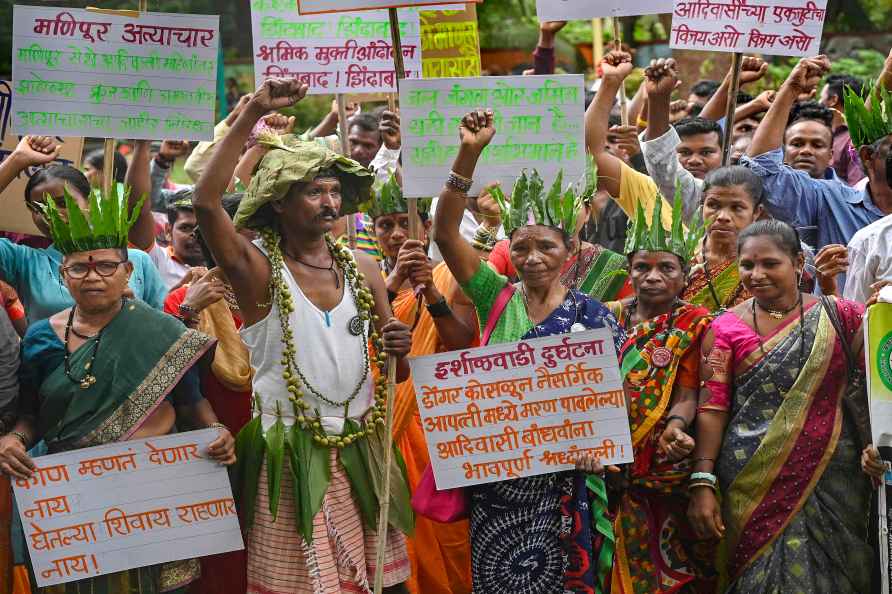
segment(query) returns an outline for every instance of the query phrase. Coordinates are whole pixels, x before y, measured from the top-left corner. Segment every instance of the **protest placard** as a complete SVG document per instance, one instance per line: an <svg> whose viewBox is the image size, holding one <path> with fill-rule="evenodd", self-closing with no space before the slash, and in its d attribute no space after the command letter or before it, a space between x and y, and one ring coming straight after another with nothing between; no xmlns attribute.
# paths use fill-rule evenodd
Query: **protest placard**
<svg viewBox="0 0 892 594"><path fill-rule="evenodd" d="M423 78L466 77L478 77L481 73L478 24L475 4L469 4L458 10L420 11L422 59Z"/></svg>
<svg viewBox="0 0 892 594"><path fill-rule="evenodd" d="M585 151L583 122L584 106L583 75L561 75L557 76L524 76L406 80L400 86L400 97L404 194L410 197L438 196L448 175L459 146L458 128L462 117L471 110L493 108L497 135L481 155L480 168L486 175L477 177L472 194L484 183L499 180L508 191L524 169L537 169L548 184L562 168L565 181L571 182L581 178L585 170Z"/></svg>
<svg viewBox="0 0 892 594"><path fill-rule="evenodd" d="M612 336L608 329L600 329L413 358L410 362L419 409L438 490L573 469L576 457L585 453L595 454L604 464L630 462L633 457L626 403Z"/></svg>
<svg viewBox="0 0 892 594"><path fill-rule="evenodd" d="M36 172L37 168L29 168L16 177L0 194L0 204L3 210L3 215L0 219L0 231L40 235L40 232L34 224L31 213L25 205L24 192L29 177ZM13 134L11 116L13 109L11 82L0 80L0 140L0 164L8 157L20 142L20 136ZM67 165L79 168L83 150L83 137L56 138L62 145L61 152L53 164Z"/></svg>
<svg viewBox="0 0 892 594"><path fill-rule="evenodd" d="M888 468L892 468L892 303L880 302L868 308L864 325L865 363L868 395L870 400L870 420L872 435L872 442L877 448ZM878 543L879 541L881 591L885 593L892 591L892 541L888 536L892 527L892 470L887 470L878 493Z"/></svg>
<svg viewBox="0 0 892 594"><path fill-rule="evenodd" d="M299 14L313 14L393 8L454 4L456 0L297 0ZM285 0L251 0L262 2L267 5L272 6L281 5ZM481 0L471 0L476 2Z"/></svg>
<svg viewBox="0 0 892 594"><path fill-rule="evenodd" d="M537 0L537 16L540 22L598 18L599 17L616 17L668 13L673 10L673 0Z"/></svg>
<svg viewBox="0 0 892 594"><path fill-rule="evenodd" d="M155 564L210 555L242 549L243 544L227 470L206 457L206 448L218 435L216 428L198 431L115 443L34 458L37 469L30 480L13 480L14 492L38 586L48 586Z"/></svg>
<svg viewBox="0 0 892 594"><path fill-rule="evenodd" d="M254 51L255 80L258 86L267 78L294 77L309 85L310 94L395 92L397 86L389 21L387 11L362 12L301 16L296 11L296 0L284 0L273 8L267 0L254 0L251 5ZM399 10L402 50L407 77L421 77L421 43L418 10Z"/></svg>
<svg viewBox="0 0 892 594"><path fill-rule="evenodd" d="M215 114L219 16L146 13L137 18L73 9L16 5L14 11L12 64L14 101L18 107L13 115L14 129L18 134L43 134L108 138L212 140Z"/></svg>
<svg viewBox="0 0 892 594"><path fill-rule="evenodd" d="M721 1L699 0L675 0L669 46L673 48L793 56L806 56L818 53L822 35L823 22L826 14L826 0L729 0Z"/></svg>

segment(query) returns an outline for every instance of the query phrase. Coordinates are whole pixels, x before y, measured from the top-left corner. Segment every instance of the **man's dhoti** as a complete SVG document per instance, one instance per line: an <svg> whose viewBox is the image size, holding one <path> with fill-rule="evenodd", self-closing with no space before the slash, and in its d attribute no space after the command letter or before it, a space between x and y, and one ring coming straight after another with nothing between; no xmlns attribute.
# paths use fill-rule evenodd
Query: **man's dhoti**
<svg viewBox="0 0 892 594"><path fill-rule="evenodd" d="M287 468L282 477L277 519L273 520L269 507L266 463L262 468L259 479L254 523L247 537L248 594L329 594L352 593L371 594L374 583L377 532L363 525L362 517L351 493L351 485L337 458L337 450L332 447L330 461L331 479L320 510L314 517L312 543L307 543L299 533L295 520L292 477ZM384 567L384 587L390 587L406 581L411 573L404 537L397 529L389 528Z"/></svg>

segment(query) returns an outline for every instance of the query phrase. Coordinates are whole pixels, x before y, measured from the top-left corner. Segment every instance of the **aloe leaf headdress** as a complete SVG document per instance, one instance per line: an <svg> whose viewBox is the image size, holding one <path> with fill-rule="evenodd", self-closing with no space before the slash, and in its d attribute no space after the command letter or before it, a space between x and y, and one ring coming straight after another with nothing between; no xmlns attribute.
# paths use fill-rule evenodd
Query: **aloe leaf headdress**
<svg viewBox="0 0 892 594"><path fill-rule="evenodd" d="M874 85L869 94L870 108L866 107L866 100L860 96L850 87L846 87L844 101L846 119L853 146L857 149L862 146L869 145L892 133L892 93L885 88L879 89Z"/></svg>
<svg viewBox="0 0 892 594"><path fill-rule="evenodd" d="M667 232L662 223L662 210L664 199L659 193L655 199L649 226L644 209L640 202L637 206L635 218L631 221L624 250L627 255L640 251L673 253L687 263L693 259L699 244L705 233L706 226L701 216L697 215L686 230L683 219L683 205L680 185L677 185L673 206L671 228Z"/></svg>
<svg viewBox="0 0 892 594"><path fill-rule="evenodd" d="M66 217L61 212L50 195L41 206L49 227L55 247L63 254L68 254L103 249L126 249L128 245L128 232L135 222L145 201L144 195L130 213L129 208L129 189L116 184L108 195L104 195L100 190L94 190L90 196L90 208L88 213L82 212L78 204L66 187L64 193Z"/></svg>
<svg viewBox="0 0 892 594"><path fill-rule="evenodd" d="M559 171L548 192L544 192L544 181L535 169L530 172L524 170L516 181L509 200L499 186L494 187L489 191L500 208L502 222L505 233L509 235L518 228L530 224L543 225L560 229L571 235L575 232L578 216L585 200L590 198L593 193L596 180L593 160L589 159L585 176L580 182L563 188L563 170Z"/></svg>
<svg viewBox="0 0 892 594"><path fill-rule="evenodd" d="M373 185L371 195L368 201L360 205L360 211L365 213L373 219L383 215L408 212L408 203L403 194L402 188L398 180L396 171L383 182L379 180ZM429 212L432 202L432 198L419 198L417 205L419 214L425 214Z"/></svg>

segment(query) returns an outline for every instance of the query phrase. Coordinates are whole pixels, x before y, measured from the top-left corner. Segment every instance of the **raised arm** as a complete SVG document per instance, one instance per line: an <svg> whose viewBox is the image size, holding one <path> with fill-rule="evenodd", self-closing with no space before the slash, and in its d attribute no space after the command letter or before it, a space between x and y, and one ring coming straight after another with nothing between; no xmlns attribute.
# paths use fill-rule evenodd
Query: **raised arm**
<svg viewBox="0 0 892 594"><path fill-rule="evenodd" d="M807 93L816 88L822 77L830 68L830 61L822 55L812 58L801 59L776 94L774 101L756 131L751 144L747 151L747 155L754 157L780 148L783 144L783 139L790 111L800 94Z"/></svg>
<svg viewBox="0 0 892 594"><path fill-rule="evenodd" d="M607 152L606 147L609 116L617 93L623 81L632 71L631 55L626 52L612 51L606 55L602 63L603 74L600 86L594 100L585 114L585 134L588 151L594 156L598 169L598 189L607 191L613 197L619 196L622 168L622 161Z"/></svg>
<svg viewBox="0 0 892 594"><path fill-rule="evenodd" d="M673 58L653 60L650 65L645 71L645 81L642 86L646 88L649 112L646 133L646 140L653 140L664 135L670 129L670 106L672 94L679 82L676 62Z"/></svg>
<svg viewBox="0 0 892 594"><path fill-rule="evenodd" d="M448 181L440 194L434 219L432 236L453 276L461 284L467 283L477 271L481 261L478 252L461 235L459 230L465 207L466 191L461 191ZM484 148L489 144L496 132L493 123L494 114L492 110L479 110L465 114L460 127L460 147L451 171L462 178L472 179L479 158Z"/></svg>
<svg viewBox="0 0 892 594"><path fill-rule="evenodd" d="M150 165L151 156L149 140L135 140L133 155L125 180L125 186L130 188L129 209L135 208L141 197L147 198L143 204L136 221L129 231L129 242L139 249L147 250L152 247L154 240L154 222L151 206L148 198L151 192Z"/></svg>
<svg viewBox="0 0 892 594"><path fill-rule="evenodd" d="M230 131L217 148L208 166L196 186L193 201L196 216L204 238L215 260L224 271L240 298L240 304L250 324L253 318L259 319L260 309L257 304L262 303L267 292L266 283L269 273L269 264L265 257L237 232L231 220L221 205L221 198L228 186L244 145L258 120L271 111L293 105L305 96L308 88L295 79L282 80L266 80L258 89L240 114Z"/></svg>
<svg viewBox="0 0 892 594"><path fill-rule="evenodd" d="M733 73L729 71L720 86L701 111L700 117L714 121L718 121L726 115L729 90ZM740 86L752 83L761 79L767 73L768 65L760 58L749 56L744 56L741 63ZM735 120L742 116L735 111ZM730 129L730 125L725 127Z"/></svg>
<svg viewBox="0 0 892 594"><path fill-rule="evenodd" d="M4 190L18 175L29 167L49 164L57 158L61 151L61 146L53 137L45 136L25 136L20 141L15 149L0 164L0 193Z"/></svg>

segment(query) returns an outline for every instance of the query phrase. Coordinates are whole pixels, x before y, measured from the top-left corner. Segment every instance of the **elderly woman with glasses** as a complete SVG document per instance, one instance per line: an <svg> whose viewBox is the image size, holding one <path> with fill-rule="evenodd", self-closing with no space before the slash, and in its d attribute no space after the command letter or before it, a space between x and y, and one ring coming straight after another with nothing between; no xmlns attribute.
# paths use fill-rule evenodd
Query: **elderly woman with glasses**
<svg viewBox="0 0 892 594"><path fill-rule="evenodd" d="M62 257L60 273L75 304L29 327L21 346L19 417L12 431L0 439L0 471L13 478L30 479L36 467L26 450L42 439L51 453L74 450L119 441L164 435L176 431L177 413L209 408L199 392L196 363L213 345L214 339L185 327L175 319L125 295L133 269L126 250L129 227L135 217L129 217L126 197L116 192L94 201L94 211L84 216L73 195L63 190L65 217L53 199L41 207L51 235ZM142 568L87 579L77 587L80 592L154 594L183 587L199 575L195 560ZM234 438L222 424L211 422L221 435L207 448L211 457L226 465L235 462Z"/></svg>

